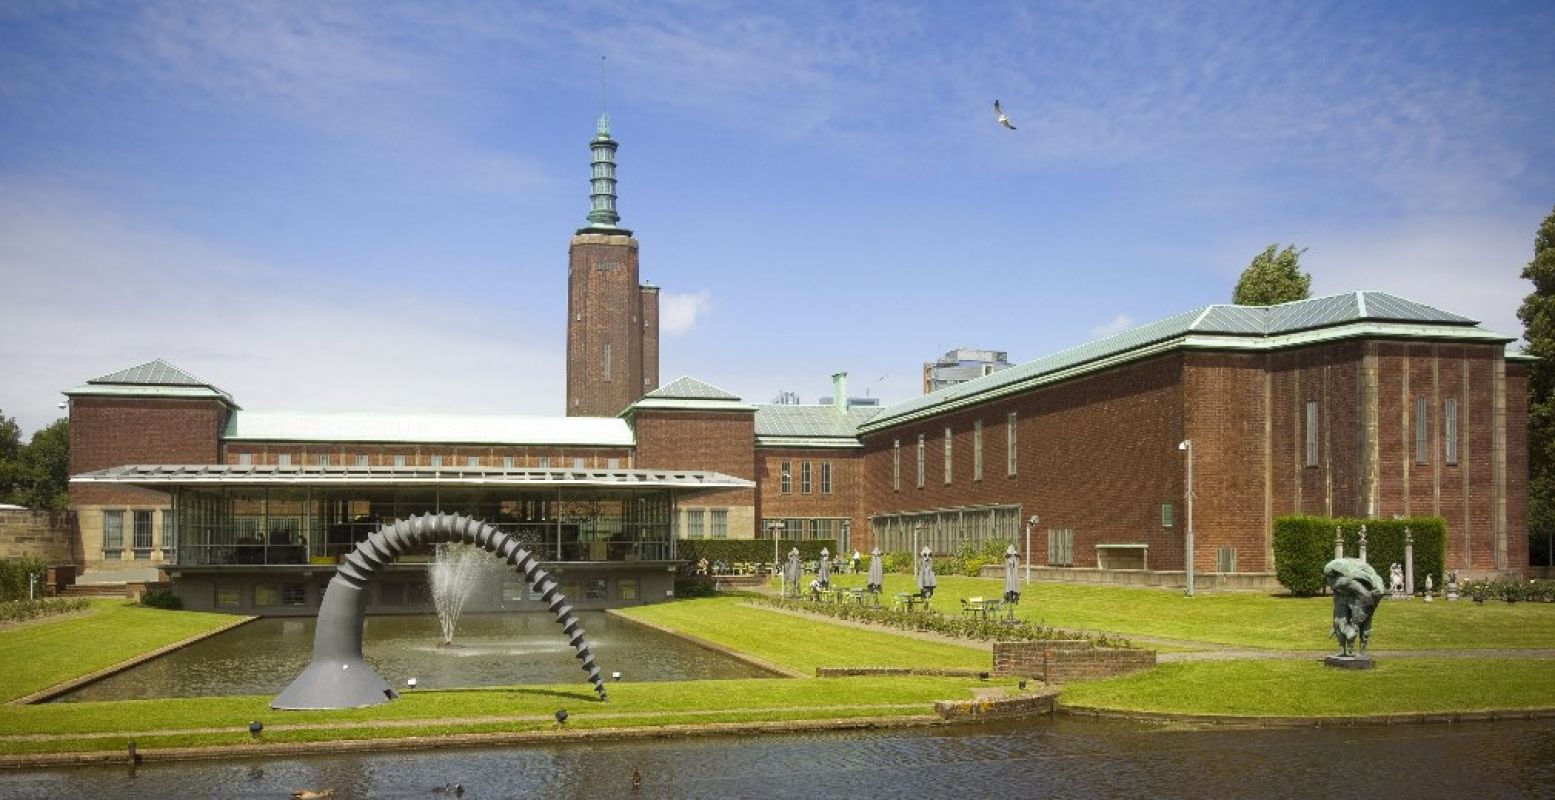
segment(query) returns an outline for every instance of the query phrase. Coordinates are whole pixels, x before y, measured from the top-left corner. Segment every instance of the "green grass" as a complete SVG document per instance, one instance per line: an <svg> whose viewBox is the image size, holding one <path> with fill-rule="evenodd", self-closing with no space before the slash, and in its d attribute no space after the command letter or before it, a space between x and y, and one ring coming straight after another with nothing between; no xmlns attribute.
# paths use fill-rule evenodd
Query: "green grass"
<svg viewBox="0 0 1555 800"><path fill-rule="evenodd" d="M1026 588L1017 615L1055 627L1115 632L1126 636L1150 636L1245 647L1321 651L1334 647L1330 637L1332 600L1326 597L1298 598L1251 593L1201 593L1192 599L1175 590L1037 582ZM1418 600L1383 602L1377 614L1371 647L1376 650L1555 648L1555 604L1489 602L1480 607L1467 600L1427 603ZM935 601L951 608L963 597L1003 595L1003 580L941 575ZM886 593L916 590L909 575L887 575ZM864 575L845 575L834 582L846 586L863 586Z"/></svg>
<svg viewBox="0 0 1555 800"><path fill-rule="evenodd" d="M0 632L0 702L6 702L119 663L143 653L232 623L236 618L231 615L190 612L176 612L140 607L122 600L95 600L85 614L33 621Z"/></svg>
<svg viewBox="0 0 1555 800"><path fill-rule="evenodd" d="M671 628L812 676L816 667L860 666L988 669L992 661L987 649L919 640L884 631L864 630L748 606L739 597L716 597L636 607L620 612L625 616Z"/></svg>
<svg viewBox="0 0 1555 800"><path fill-rule="evenodd" d="M1061 699L1062 704L1118 710L1188 714L1252 716L1334 716L1421 713L1555 707L1555 662L1544 660L1378 658L1375 670L1358 671L1329 668L1317 660L1241 661L1164 664L1151 671L1111 679L1065 685Z"/></svg>

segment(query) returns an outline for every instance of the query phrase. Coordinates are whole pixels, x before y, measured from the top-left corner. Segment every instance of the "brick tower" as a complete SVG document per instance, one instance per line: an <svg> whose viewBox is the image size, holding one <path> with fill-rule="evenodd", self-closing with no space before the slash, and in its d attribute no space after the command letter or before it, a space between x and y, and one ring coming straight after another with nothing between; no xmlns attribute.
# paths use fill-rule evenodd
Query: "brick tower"
<svg viewBox="0 0 1555 800"><path fill-rule="evenodd" d="M617 226L615 162L616 141L611 138L608 115L601 113L591 145L592 163L589 224L575 233L569 247L569 280L566 415L571 416L614 416L658 385L658 288L639 284L638 244L631 231Z"/></svg>

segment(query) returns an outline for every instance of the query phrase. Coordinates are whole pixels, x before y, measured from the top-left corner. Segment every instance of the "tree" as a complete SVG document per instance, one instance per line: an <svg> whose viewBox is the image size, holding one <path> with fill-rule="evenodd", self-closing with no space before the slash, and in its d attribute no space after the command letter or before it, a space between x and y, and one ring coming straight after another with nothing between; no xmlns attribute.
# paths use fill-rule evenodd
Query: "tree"
<svg viewBox="0 0 1555 800"><path fill-rule="evenodd" d="M19 467L18 460L21 449L21 433L18 425L13 418L0 411L0 502L17 502L12 499L16 491Z"/></svg>
<svg viewBox="0 0 1555 800"><path fill-rule="evenodd" d="M26 446L22 447L14 463L14 479L7 501L42 510L65 510L68 506L69 436L68 419L61 419L36 432Z"/></svg>
<svg viewBox="0 0 1555 800"><path fill-rule="evenodd" d="M1265 251L1253 258L1250 264L1242 273L1233 293L1233 304L1264 306L1310 298L1310 276L1299 269L1299 257L1306 249L1297 250L1293 244L1280 251L1276 243L1268 246Z"/></svg>
<svg viewBox="0 0 1555 800"><path fill-rule="evenodd" d="M1548 552L1551 531L1555 529L1555 209L1542 222L1534 238L1534 256L1522 272L1522 277L1533 282L1533 290L1524 300L1517 314L1525 327L1526 352L1539 359L1529 366L1529 508L1530 562L1535 561L1534 552L1543 551L1543 563L1550 564L1555 554Z"/></svg>

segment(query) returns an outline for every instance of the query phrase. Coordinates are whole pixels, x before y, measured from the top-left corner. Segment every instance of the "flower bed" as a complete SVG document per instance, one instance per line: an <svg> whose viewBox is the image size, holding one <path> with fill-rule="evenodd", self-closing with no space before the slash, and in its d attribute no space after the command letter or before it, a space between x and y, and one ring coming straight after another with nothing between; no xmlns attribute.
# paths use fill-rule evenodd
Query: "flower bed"
<svg viewBox="0 0 1555 800"><path fill-rule="evenodd" d="M957 617L933 613L904 611L875 606L839 605L789 598L753 597L751 602L777 608L823 615L839 619L910 631L920 631L956 638L984 641L1022 641L1083 639L1098 647L1132 647L1127 640L1103 635L1079 635L1022 619L1007 620Z"/></svg>

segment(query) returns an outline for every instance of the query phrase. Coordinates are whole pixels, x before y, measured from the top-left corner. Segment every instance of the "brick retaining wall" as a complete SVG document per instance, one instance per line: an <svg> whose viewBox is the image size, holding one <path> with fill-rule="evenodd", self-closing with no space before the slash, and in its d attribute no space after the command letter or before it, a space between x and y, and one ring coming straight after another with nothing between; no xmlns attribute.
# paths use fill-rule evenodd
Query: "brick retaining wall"
<svg viewBox="0 0 1555 800"><path fill-rule="evenodd" d="M1053 684L1074 680L1116 676L1153 668L1156 663L1156 651L1146 650L1094 647L1082 640L1050 640L1025 642L995 642L994 647L994 674L1000 676L1025 676Z"/></svg>
<svg viewBox="0 0 1555 800"><path fill-rule="evenodd" d="M31 557L38 558L50 565L75 564L71 516L66 512L43 512L28 510L0 510L0 558L16 558Z"/></svg>

